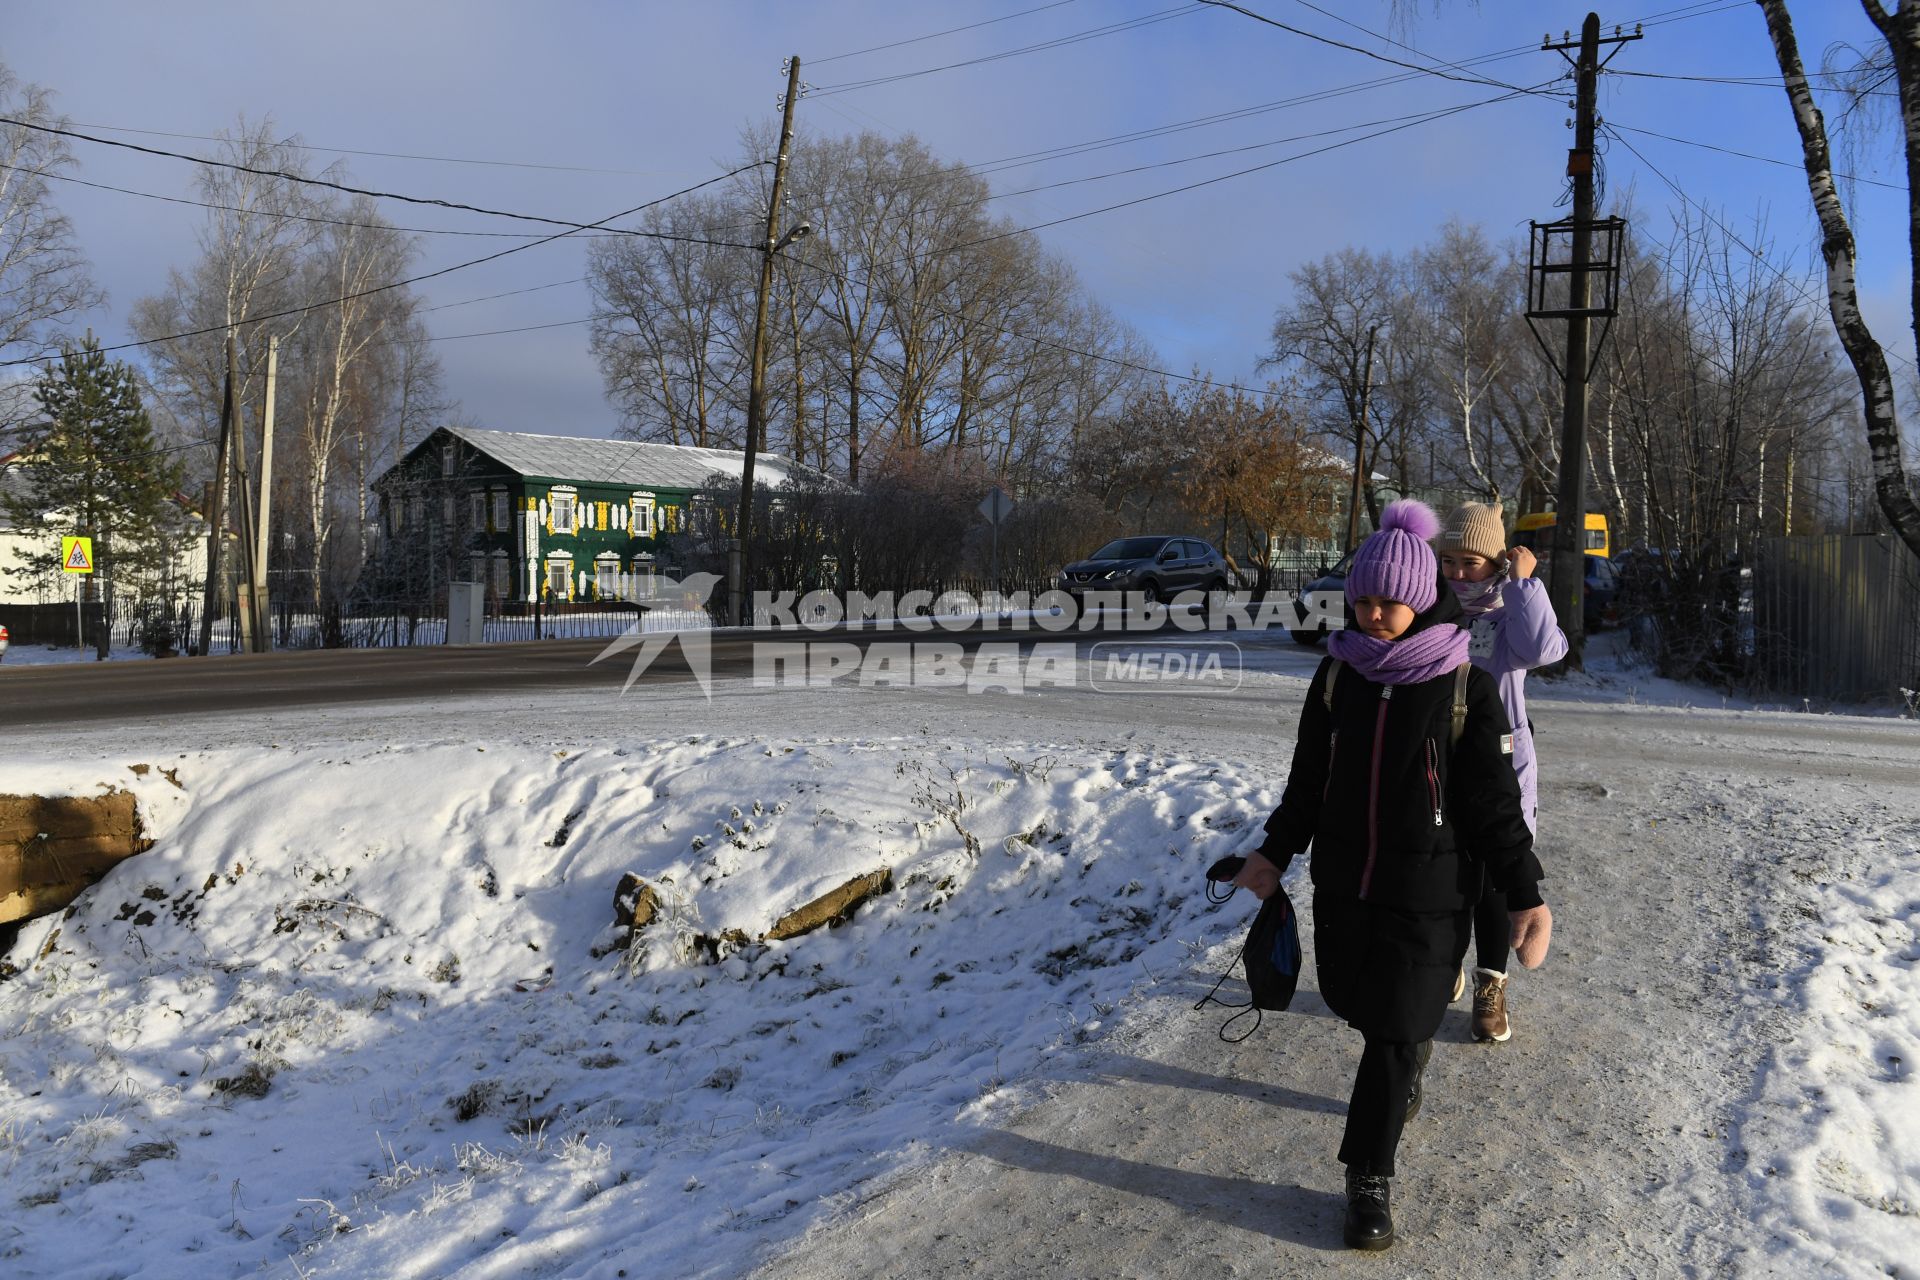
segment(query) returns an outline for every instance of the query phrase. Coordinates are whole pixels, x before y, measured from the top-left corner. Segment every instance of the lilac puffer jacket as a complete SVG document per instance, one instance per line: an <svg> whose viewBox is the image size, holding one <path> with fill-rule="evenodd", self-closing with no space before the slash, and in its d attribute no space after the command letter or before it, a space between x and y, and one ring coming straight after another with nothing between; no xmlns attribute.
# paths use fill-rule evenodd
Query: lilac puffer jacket
<svg viewBox="0 0 1920 1280"><path fill-rule="evenodd" d="M1527 670L1559 661L1568 651L1568 640L1558 624L1546 590L1538 579L1524 578L1507 582L1502 589L1502 605L1465 624L1470 634L1469 656L1474 665L1494 676L1513 731L1512 761L1520 782L1523 812L1529 828L1537 832L1537 770L1535 750L1528 721L1524 685Z"/></svg>

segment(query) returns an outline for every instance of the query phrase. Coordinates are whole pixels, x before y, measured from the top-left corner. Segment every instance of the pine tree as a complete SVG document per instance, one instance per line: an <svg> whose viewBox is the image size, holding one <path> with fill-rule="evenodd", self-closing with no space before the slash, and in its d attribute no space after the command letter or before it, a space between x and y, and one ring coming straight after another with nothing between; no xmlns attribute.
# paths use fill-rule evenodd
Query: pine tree
<svg viewBox="0 0 1920 1280"><path fill-rule="evenodd" d="M181 482L182 466L159 448L131 366L105 358L91 332L81 347L64 349L61 360L42 369L33 389L43 420L28 431L18 466L22 492L0 495L9 524L16 528L43 528L47 536L26 565L8 571L16 577L40 582L60 577L60 537L68 533L91 537L95 569L87 594L106 603L109 617L116 595L140 595L160 584L169 571L186 532L173 498ZM96 642L102 658L108 646L107 628L102 628Z"/></svg>

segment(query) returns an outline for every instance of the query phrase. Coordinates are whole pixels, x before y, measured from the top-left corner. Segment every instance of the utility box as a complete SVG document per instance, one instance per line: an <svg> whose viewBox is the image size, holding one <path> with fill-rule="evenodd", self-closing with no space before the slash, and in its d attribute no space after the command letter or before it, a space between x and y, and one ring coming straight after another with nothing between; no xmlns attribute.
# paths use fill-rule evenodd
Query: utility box
<svg viewBox="0 0 1920 1280"><path fill-rule="evenodd" d="M457 582L449 584L447 644L476 644L484 641L484 584Z"/></svg>

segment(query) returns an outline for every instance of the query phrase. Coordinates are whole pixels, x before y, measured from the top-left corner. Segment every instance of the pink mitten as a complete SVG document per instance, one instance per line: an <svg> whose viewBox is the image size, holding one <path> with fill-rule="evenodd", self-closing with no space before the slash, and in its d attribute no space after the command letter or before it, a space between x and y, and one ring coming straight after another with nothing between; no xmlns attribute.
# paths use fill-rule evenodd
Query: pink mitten
<svg viewBox="0 0 1920 1280"><path fill-rule="evenodd" d="M1247 853L1245 866L1232 882L1235 886L1248 888L1258 899L1265 900L1280 886L1281 870L1272 862L1257 851Z"/></svg>
<svg viewBox="0 0 1920 1280"><path fill-rule="evenodd" d="M1543 904L1537 907L1509 913L1511 928L1510 943L1522 966L1529 969L1539 968L1547 956L1552 930L1552 916L1548 907Z"/></svg>

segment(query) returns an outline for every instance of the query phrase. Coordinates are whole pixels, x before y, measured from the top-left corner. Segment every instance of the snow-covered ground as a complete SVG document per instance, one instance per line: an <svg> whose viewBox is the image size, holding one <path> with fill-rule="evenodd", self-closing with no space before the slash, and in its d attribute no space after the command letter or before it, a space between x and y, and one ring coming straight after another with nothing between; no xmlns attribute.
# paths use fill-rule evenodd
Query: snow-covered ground
<svg viewBox="0 0 1920 1280"><path fill-rule="evenodd" d="M780 690L643 685L621 700L587 692L87 728L0 756L8 793L135 789L158 845L117 869L64 919L29 925L5 959L24 971L0 985L0 1274L11 1276L495 1276L1162 1275L1378 1272L1380 1262L1338 1250L1337 1129L1358 1040L1324 1014L1308 974L1296 1009L1231 1047L1214 1038L1224 1013L1190 1007L1228 964L1251 904L1207 905L1199 872L1252 840L1283 784L1294 719L1317 650L1267 645L1231 696L1097 694L1083 689L972 697L957 689ZM1535 690L1556 955L1542 972L1515 977L1516 1040L1502 1047L1443 1044L1397 1188L1403 1236L1388 1267L1437 1274L1691 1274L1914 1275L1920 1252L1920 982L1920 726L1906 721L1693 706L1605 664L1593 681ZM843 925L783 942L754 941L786 909L883 866L893 886ZM628 871L659 886L667 908L631 949L612 946L613 886Z"/></svg>
<svg viewBox="0 0 1920 1280"><path fill-rule="evenodd" d="M11 644L4 657L0 657L0 670L20 666L91 662L98 660L96 650L91 647L83 649L68 646L16 643ZM150 660L149 655L134 647L115 647L109 650L108 660Z"/></svg>

